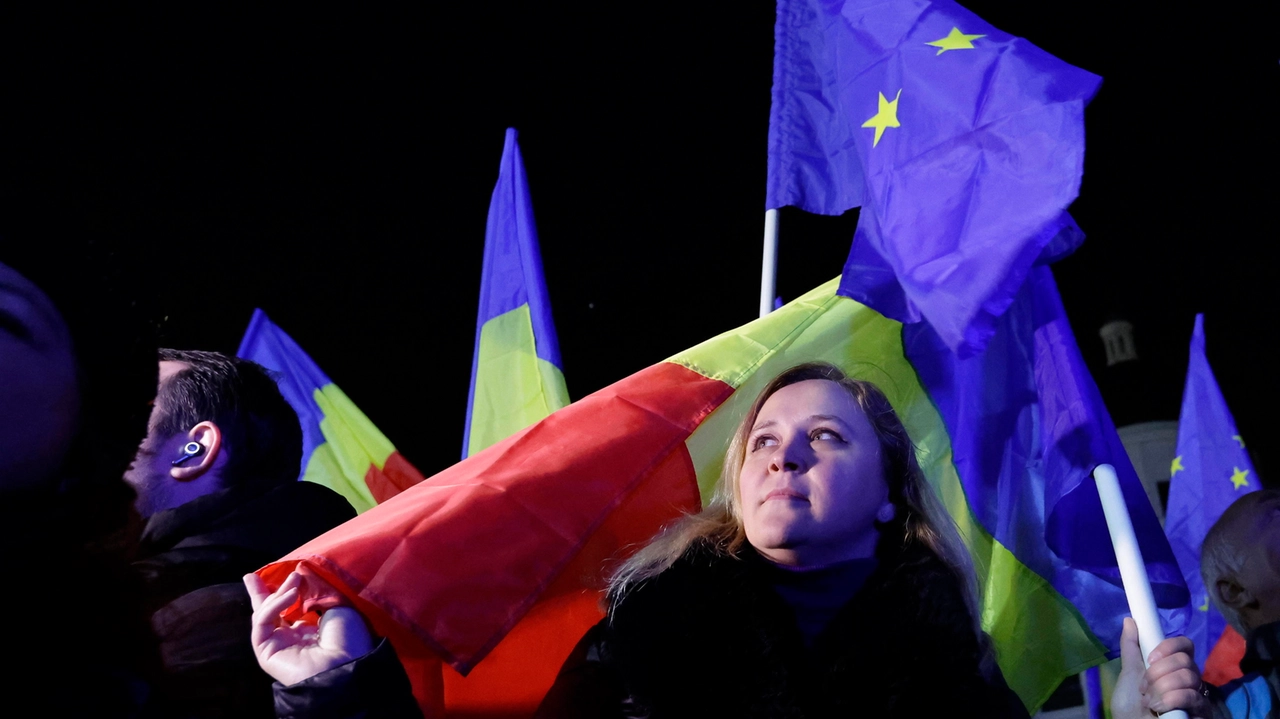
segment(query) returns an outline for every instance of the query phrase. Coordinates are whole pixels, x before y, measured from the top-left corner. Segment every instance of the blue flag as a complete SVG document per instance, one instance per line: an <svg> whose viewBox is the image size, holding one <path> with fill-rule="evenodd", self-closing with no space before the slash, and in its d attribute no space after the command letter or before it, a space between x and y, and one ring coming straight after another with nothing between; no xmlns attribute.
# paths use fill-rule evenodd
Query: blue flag
<svg viewBox="0 0 1280 719"><path fill-rule="evenodd" d="M1206 357L1202 314L1197 314L1190 346L1189 363L1179 422L1176 456L1172 464L1165 529L1191 593L1194 608L1186 634L1195 644L1197 665L1202 666L1226 627L1226 621L1210 602L1200 574L1201 545L1210 527L1237 498L1260 487L1247 452Z"/></svg>
<svg viewBox="0 0 1280 719"><path fill-rule="evenodd" d="M998 319L994 335L984 352L964 359L949 349L927 321L903 326L904 348L943 418L950 435L954 463L976 520L1020 561L1046 581L1075 608L1110 657L1118 655L1121 621L1129 612L1103 512L1091 471L1100 462L1115 466L1158 604L1162 608L1167 632L1184 626L1188 596L1178 565L1075 342L1050 267L1035 266L1007 312Z"/></svg>
<svg viewBox="0 0 1280 719"><path fill-rule="evenodd" d="M531 425L569 403L551 310L544 279L530 196L515 129L507 129L499 176L492 196L487 225L475 346L462 455L464 459Z"/></svg>
<svg viewBox="0 0 1280 719"><path fill-rule="evenodd" d="M1101 78L1063 62L1021 38L1002 32L949 0L889 2L881 0L780 0L775 34L775 65L769 141L768 208L792 205L820 214L838 214L857 205L863 207L841 293L864 302L868 289L891 278L899 299L881 312L907 323L928 319L947 346L966 355L978 352L995 331L995 319L1009 306L1035 260L1065 256L1084 238L1065 211L1078 193L1084 154L1083 110Z"/></svg>
<svg viewBox="0 0 1280 719"><path fill-rule="evenodd" d="M902 346L947 427L954 465L974 518L1020 565L1036 575L1061 615L1025 618L1022 626L997 637L1005 662L1021 667L1019 691L1029 706L1037 706L1062 678L1118 654L1121 620L1129 611L1091 470L1100 462L1115 465L1167 632L1180 631L1190 604L1181 571L1075 342L1048 264L1076 249L1084 236L1065 209L1078 193L1083 164L1083 110L1101 79L1053 57L1022 39L1005 34L949 0L779 0L769 155L768 208L791 204L823 215L863 207L839 292L902 322ZM996 613L1009 601L1009 575L994 562L985 580L985 599Z"/></svg>

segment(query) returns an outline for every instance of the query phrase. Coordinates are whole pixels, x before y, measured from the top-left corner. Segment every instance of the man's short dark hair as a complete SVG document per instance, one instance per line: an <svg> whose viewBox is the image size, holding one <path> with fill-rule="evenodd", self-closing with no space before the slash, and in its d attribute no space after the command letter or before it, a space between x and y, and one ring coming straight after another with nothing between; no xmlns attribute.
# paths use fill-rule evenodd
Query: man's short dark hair
<svg viewBox="0 0 1280 719"><path fill-rule="evenodd" d="M296 480L300 471L302 436L298 415L283 397L275 380L267 370L254 362L213 352L166 349L159 349L160 361L184 362L188 366L162 383L158 393L155 433L161 437L187 431L201 421L213 421L219 427L229 459L222 476L226 486L248 485L273 486Z"/></svg>

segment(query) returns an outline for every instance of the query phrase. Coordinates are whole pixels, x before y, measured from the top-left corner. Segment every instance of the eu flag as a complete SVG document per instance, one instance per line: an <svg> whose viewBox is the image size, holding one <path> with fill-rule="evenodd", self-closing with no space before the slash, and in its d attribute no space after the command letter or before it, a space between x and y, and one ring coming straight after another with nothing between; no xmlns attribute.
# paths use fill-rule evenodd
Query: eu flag
<svg viewBox="0 0 1280 719"><path fill-rule="evenodd" d="M1083 110L1101 79L996 28L950 0L779 0L769 150L768 207L793 204L811 212L835 214L857 205L863 208L838 292L902 323L903 349L946 425L953 462L973 517L1003 554L986 579L986 627L1000 647L1002 669L1032 707L1064 677L1116 654L1122 617L1129 612L1091 471L1100 462L1116 466L1159 605L1171 630L1180 629L1188 599L1181 572L1078 349L1048 264L1076 249L1084 235L1065 210L1079 192L1084 152ZM1064 613L1036 613L1028 598L1038 591L1053 598ZM978 566L988 552L971 539Z"/></svg>
<svg viewBox="0 0 1280 719"><path fill-rule="evenodd" d="M1208 656L1226 628L1226 621L1210 602L1200 574L1201 545L1209 529L1236 498L1261 488L1247 452L1206 357L1202 314L1197 314L1190 346L1189 362L1178 429L1176 456L1172 464L1165 529L1191 593L1194 609L1186 634L1195 644L1197 665L1204 667Z"/></svg>
<svg viewBox="0 0 1280 719"><path fill-rule="evenodd" d="M1069 253L1083 238L1065 211L1078 192L1084 156L1083 109L1100 84L1100 77L1067 64L1021 38L1004 33L950 0L887 2L880 0L780 0L777 13L773 99L769 138L768 208L794 205L811 212L836 215L854 206L863 207L841 293L866 303L869 291L891 276L897 302L880 310L904 323L927 319L948 347L969 356L982 348L995 331L995 319L1007 309L1036 259Z"/></svg>
<svg viewBox="0 0 1280 719"><path fill-rule="evenodd" d="M543 272L526 175L514 128L507 128L498 180L491 199L487 225L478 317L462 457L468 457L536 422L569 403Z"/></svg>

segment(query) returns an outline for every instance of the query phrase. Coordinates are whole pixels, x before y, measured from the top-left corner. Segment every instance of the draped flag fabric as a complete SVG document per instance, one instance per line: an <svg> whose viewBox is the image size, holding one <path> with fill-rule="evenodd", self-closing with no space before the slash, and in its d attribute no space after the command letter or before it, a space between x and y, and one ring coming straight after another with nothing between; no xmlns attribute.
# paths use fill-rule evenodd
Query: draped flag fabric
<svg viewBox="0 0 1280 719"><path fill-rule="evenodd" d="M786 367L822 359L883 388L917 443L922 468L967 539L985 596L982 624L994 640L1005 678L1031 708L1039 705L1064 677L1098 661L1117 647L1120 618L1127 612L1096 493L1085 480L1093 463L1108 462L1118 467L1131 507L1151 509L1081 364L1047 268L1040 267L1003 321L986 356L957 361L927 324L906 326L838 293L836 279L765 316L602 389L305 545L261 572L275 586L296 566L321 577L362 610L411 667L417 695L428 715L531 714L578 638L601 617L601 590L610 567L682 512L696 511L713 491L730 434L762 387ZM1182 581L1155 518L1135 510L1134 519L1158 594L1176 593Z"/></svg>
<svg viewBox="0 0 1280 719"><path fill-rule="evenodd" d="M299 479L321 484L343 495L360 513L423 480L421 473L399 454L393 445L287 334L271 321L261 309L256 309L236 355L257 363L275 373L282 394L299 415L303 436L302 472Z"/></svg>
<svg viewBox="0 0 1280 719"><path fill-rule="evenodd" d="M1186 634L1195 644L1197 665L1208 668L1207 659L1229 626L1209 599L1200 574L1201 545L1210 527L1237 498L1260 488L1248 453L1206 357L1203 315L1197 314L1190 346L1189 362L1179 422L1176 454L1171 470L1165 529L1191 593L1194 607ZM1239 677L1238 656L1221 668L1230 670L1223 680ZM1243 650L1243 642L1236 643Z"/></svg>
<svg viewBox="0 0 1280 719"><path fill-rule="evenodd" d="M896 302L879 310L905 323L927 318L947 346L967 357L982 349L1037 258L1062 257L1084 238L1065 210L1078 193L1083 165L1083 110L1101 78L1057 59L1024 39L1005 34L950 0L842 0L778 0L771 119L766 207L793 205L819 214L838 214L862 206L845 276L841 293L863 302L867 282L886 281L897 291Z"/></svg>
<svg viewBox="0 0 1280 719"><path fill-rule="evenodd" d="M499 175L492 197L487 222L477 329L462 455L464 459L549 415L569 402L541 261L527 181L515 128L507 129Z"/></svg>

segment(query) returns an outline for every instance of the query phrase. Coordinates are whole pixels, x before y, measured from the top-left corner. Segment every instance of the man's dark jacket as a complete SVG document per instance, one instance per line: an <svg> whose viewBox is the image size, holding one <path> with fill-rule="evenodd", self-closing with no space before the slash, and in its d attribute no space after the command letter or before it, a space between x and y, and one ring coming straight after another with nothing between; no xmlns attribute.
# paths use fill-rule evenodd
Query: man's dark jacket
<svg viewBox="0 0 1280 719"><path fill-rule="evenodd" d="M159 644L162 673L154 687L149 707L157 717L274 717L271 678L258 667L250 642L251 605L241 578L356 515L350 504L336 492L310 482L290 482L270 489L242 486L221 490L148 518L135 567L144 581L147 610Z"/></svg>

